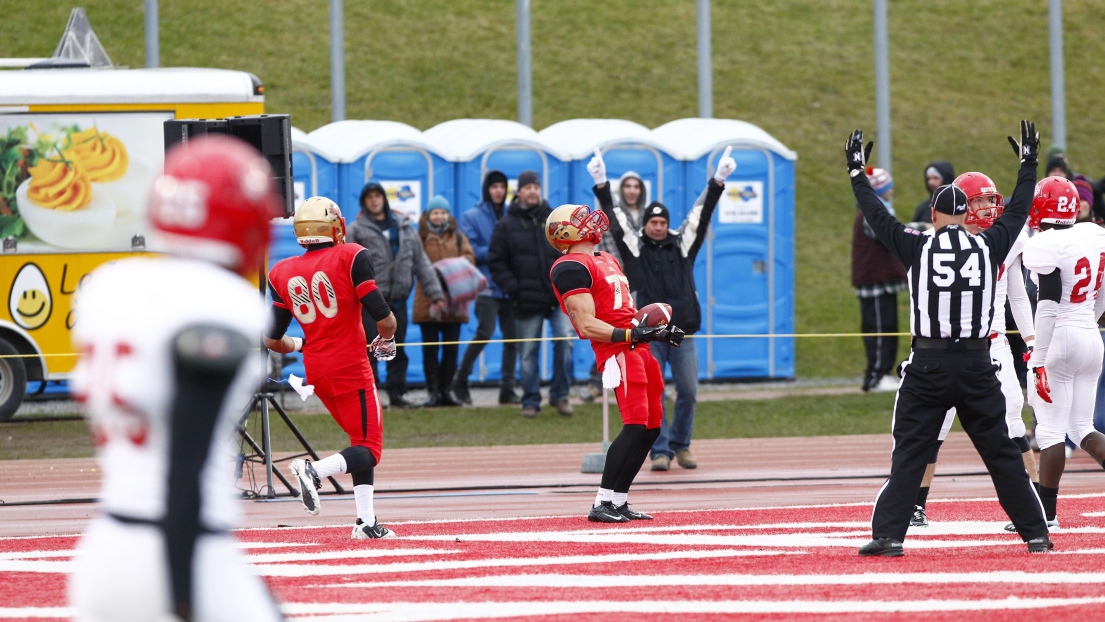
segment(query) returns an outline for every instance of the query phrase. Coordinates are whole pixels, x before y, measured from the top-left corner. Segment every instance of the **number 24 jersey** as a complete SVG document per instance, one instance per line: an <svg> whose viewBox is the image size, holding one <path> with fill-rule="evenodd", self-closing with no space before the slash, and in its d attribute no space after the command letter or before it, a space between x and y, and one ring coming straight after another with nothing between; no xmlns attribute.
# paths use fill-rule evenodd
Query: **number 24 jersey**
<svg viewBox="0 0 1105 622"><path fill-rule="evenodd" d="M1062 291L1055 326L1073 326L1095 328L1097 319L1094 309L1105 274L1105 229L1091 223L1079 223L1067 229L1053 229L1036 233L1025 245L1022 261L1027 268L1033 272L1033 277L1059 269L1062 282Z"/></svg>

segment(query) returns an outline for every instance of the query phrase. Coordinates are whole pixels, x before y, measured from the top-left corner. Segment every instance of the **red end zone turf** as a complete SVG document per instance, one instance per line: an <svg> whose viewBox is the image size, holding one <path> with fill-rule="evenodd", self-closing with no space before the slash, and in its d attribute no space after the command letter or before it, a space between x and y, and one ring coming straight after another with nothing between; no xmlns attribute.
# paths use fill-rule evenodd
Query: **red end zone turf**
<svg viewBox="0 0 1105 622"><path fill-rule="evenodd" d="M1003 532L1004 516L995 500L930 501L930 527L910 529L904 558L858 558L856 548L868 540L869 505L656 513L656 520L614 526L590 523L582 516L509 520L391 524L400 537L389 541L350 541L347 526L250 530L238 533L253 565L270 583L289 618L383 620L501 619L506 620L605 620L611 611L636 620L666 620L679 613L692 620L857 620L994 621L1044 616L1050 621L1105 619L1105 495L1062 497L1059 504L1060 531L1053 534L1055 553L1029 555L1019 537ZM76 537L0 538L0 619L66 619L65 576Z"/></svg>

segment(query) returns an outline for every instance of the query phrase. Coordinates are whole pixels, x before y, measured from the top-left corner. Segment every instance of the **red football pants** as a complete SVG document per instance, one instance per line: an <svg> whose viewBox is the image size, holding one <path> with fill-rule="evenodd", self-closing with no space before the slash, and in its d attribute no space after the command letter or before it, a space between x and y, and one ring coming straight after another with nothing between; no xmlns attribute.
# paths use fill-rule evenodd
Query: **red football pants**
<svg viewBox="0 0 1105 622"><path fill-rule="evenodd" d="M381 462L382 446L382 410L375 385L371 382L364 388L350 392L343 392L336 395L331 392L329 383L324 379L315 385L315 392L334 419L349 436L351 446L362 446L368 448L375 458L377 466Z"/></svg>
<svg viewBox="0 0 1105 622"><path fill-rule="evenodd" d="M663 416L663 404L664 382L661 368L652 355L646 344L640 344L635 348L618 354L614 357L621 371L621 383L614 391L622 420L624 425L639 424L651 429L660 427Z"/></svg>

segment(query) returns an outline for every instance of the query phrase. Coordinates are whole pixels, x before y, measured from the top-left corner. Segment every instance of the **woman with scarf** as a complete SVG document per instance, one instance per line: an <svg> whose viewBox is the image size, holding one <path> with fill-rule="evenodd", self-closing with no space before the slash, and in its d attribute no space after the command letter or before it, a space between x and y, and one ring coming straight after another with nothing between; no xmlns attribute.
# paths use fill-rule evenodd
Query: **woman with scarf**
<svg viewBox="0 0 1105 622"><path fill-rule="evenodd" d="M458 343L462 325L468 321L468 304L456 305L433 305L424 291L421 279L416 288L413 310L413 322L419 326L422 334L423 365L429 396L425 407L460 406L447 390L457 368ZM443 195L437 195L431 199L419 220L418 231L425 253L432 264L447 258L463 257L475 266L475 254L467 238L457 230L457 223L451 214L448 201Z"/></svg>

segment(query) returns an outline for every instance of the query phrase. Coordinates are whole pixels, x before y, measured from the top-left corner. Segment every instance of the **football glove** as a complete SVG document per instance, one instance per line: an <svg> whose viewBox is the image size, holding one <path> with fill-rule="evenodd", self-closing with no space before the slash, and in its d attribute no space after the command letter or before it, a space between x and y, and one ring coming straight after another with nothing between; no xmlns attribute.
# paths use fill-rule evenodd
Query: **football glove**
<svg viewBox="0 0 1105 622"><path fill-rule="evenodd" d="M599 148L594 148L594 156L589 162L586 168L597 186L604 185L607 181L606 168Z"/></svg>
<svg viewBox="0 0 1105 622"><path fill-rule="evenodd" d="M666 340L669 345L673 347L680 347L681 344L685 336L685 331L673 325L669 325L667 328L667 333Z"/></svg>
<svg viewBox="0 0 1105 622"><path fill-rule="evenodd" d="M1021 139L1019 143L1011 136L1006 136L1012 146L1021 163L1029 163L1035 165L1038 161L1038 154L1040 138L1034 123L1027 120L1021 120Z"/></svg>
<svg viewBox="0 0 1105 622"><path fill-rule="evenodd" d="M849 137L846 143L846 152L847 164L849 171L849 176L854 177L865 172L866 163L870 156L873 146L873 142L868 142L865 149L863 145L863 134L862 130L855 130Z"/></svg>
<svg viewBox="0 0 1105 622"><path fill-rule="evenodd" d="M395 358L397 351L397 347L394 338L388 339L384 339L379 335L369 344L369 351L372 352L376 359L382 361L389 361Z"/></svg>
<svg viewBox="0 0 1105 622"><path fill-rule="evenodd" d="M1035 388L1038 395L1045 403L1052 403L1052 400L1050 396L1050 388L1048 383L1047 374L1044 366L1032 368L1035 378Z"/></svg>
<svg viewBox="0 0 1105 622"><path fill-rule="evenodd" d="M714 177L719 183L724 183L728 176L732 174L737 167L735 160L730 155L732 147L728 146L719 161Z"/></svg>

